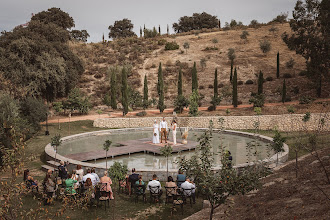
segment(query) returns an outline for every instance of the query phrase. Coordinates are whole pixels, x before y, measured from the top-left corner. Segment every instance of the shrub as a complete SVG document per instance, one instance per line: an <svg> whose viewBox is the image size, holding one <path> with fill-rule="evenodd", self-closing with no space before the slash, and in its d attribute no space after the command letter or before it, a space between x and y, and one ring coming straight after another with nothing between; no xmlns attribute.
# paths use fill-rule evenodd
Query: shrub
<svg viewBox="0 0 330 220"><path fill-rule="evenodd" d="M174 41L170 42L167 42L165 45L165 50L175 50L179 49L179 45Z"/></svg>
<svg viewBox="0 0 330 220"><path fill-rule="evenodd" d="M34 131L32 132L38 131L40 128L40 122L45 121L47 116L48 111L47 106L45 106L42 100L39 100L31 97L27 97L27 98L21 101L20 104L20 110L25 119L30 123Z"/></svg>
<svg viewBox="0 0 330 220"><path fill-rule="evenodd" d="M103 74L98 72L93 76L97 79L99 79L103 77Z"/></svg>
<svg viewBox="0 0 330 220"><path fill-rule="evenodd" d="M164 45L168 42L164 39L160 39L159 41L158 39L158 45Z"/></svg>
<svg viewBox="0 0 330 220"><path fill-rule="evenodd" d="M240 36L240 37L242 40L246 40L247 39L247 35L248 37L249 35L248 31L246 31L244 30Z"/></svg>
<svg viewBox="0 0 330 220"><path fill-rule="evenodd" d="M209 83L208 88L213 89L214 87L214 85L210 84Z"/></svg>
<svg viewBox="0 0 330 220"><path fill-rule="evenodd" d="M283 78L292 78L292 75L289 73L285 73L284 75L283 73Z"/></svg>
<svg viewBox="0 0 330 220"><path fill-rule="evenodd" d="M298 86L294 86L292 90L293 93L295 94L299 94L299 87Z"/></svg>
<svg viewBox="0 0 330 220"><path fill-rule="evenodd" d="M246 81L245 84L250 85L250 84L254 84L253 80L250 80L250 79Z"/></svg>
<svg viewBox="0 0 330 220"><path fill-rule="evenodd" d="M299 104L309 104L315 100L315 99L309 96L303 96L299 98Z"/></svg>
<svg viewBox="0 0 330 220"><path fill-rule="evenodd" d="M158 33L155 27L151 30L152 29L144 29L144 37L147 38L153 38L157 36L158 34Z"/></svg>
<svg viewBox="0 0 330 220"><path fill-rule="evenodd" d="M290 69L292 69L294 66L295 62L293 58L291 57L289 61L286 62L286 67Z"/></svg>
<svg viewBox="0 0 330 220"><path fill-rule="evenodd" d="M277 17L272 20L272 22L284 23L288 21L287 20L288 14L284 13L281 14L277 16Z"/></svg>
<svg viewBox="0 0 330 220"><path fill-rule="evenodd" d="M182 113L183 109L188 107L189 105L189 100L182 95L178 95L174 101L174 111L178 113Z"/></svg>
<svg viewBox="0 0 330 220"><path fill-rule="evenodd" d="M209 51L214 50L218 50L218 48L216 47L207 47L201 51Z"/></svg>
<svg viewBox="0 0 330 220"><path fill-rule="evenodd" d="M249 100L250 105L252 102L253 104L253 106L256 107L263 107L264 103L264 99L265 99L263 94L251 94L251 98Z"/></svg>
<svg viewBox="0 0 330 220"><path fill-rule="evenodd" d="M198 89L203 90L204 88L204 86L202 85L198 87L200 88Z"/></svg>
<svg viewBox="0 0 330 220"><path fill-rule="evenodd" d="M147 115L147 112L146 111L143 111L139 112L135 115L141 117L142 117Z"/></svg>
<svg viewBox="0 0 330 220"><path fill-rule="evenodd" d="M268 40L264 40L259 42L260 48L262 51L262 52L266 54L267 53L271 50L271 44Z"/></svg>
<svg viewBox="0 0 330 220"><path fill-rule="evenodd" d="M266 81L273 81L273 77L269 76L267 78L266 76Z"/></svg>
<svg viewBox="0 0 330 220"><path fill-rule="evenodd" d="M243 81L239 80L241 81L238 81L238 85L243 85Z"/></svg>
<svg viewBox="0 0 330 220"><path fill-rule="evenodd" d="M214 111L215 110L215 106L212 105L208 107L207 110L210 111Z"/></svg>
<svg viewBox="0 0 330 220"><path fill-rule="evenodd" d="M79 89L77 88L73 88L75 89L71 90L68 96L67 100L63 101L64 110L65 109L67 109L71 111L72 112L76 110L80 113L82 114L86 114L89 112L91 105L91 104L88 97L83 95Z"/></svg>
<svg viewBox="0 0 330 220"><path fill-rule="evenodd" d="M301 76L306 76L307 75L307 71L305 70L301 70L303 71L300 71L298 75Z"/></svg>

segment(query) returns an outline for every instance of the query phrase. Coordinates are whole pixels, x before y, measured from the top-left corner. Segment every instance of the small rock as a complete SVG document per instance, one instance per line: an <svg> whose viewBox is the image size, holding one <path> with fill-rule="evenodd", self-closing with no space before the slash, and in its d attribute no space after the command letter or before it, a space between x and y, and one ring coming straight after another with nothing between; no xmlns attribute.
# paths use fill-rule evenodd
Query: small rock
<svg viewBox="0 0 330 220"><path fill-rule="evenodd" d="M264 184L263 187L267 187L275 184L275 182L271 182Z"/></svg>
<svg viewBox="0 0 330 220"><path fill-rule="evenodd" d="M211 206L209 201L207 200L203 200L203 209L208 208L212 207Z"/></svg>
<svg viewBox="0 0 330 220"><path fill-rule="evenodd" d="M320 163L318 162L320 161L316 160L311 163L309 164L313 166L314 165Z"/></svg>
<svg viewBox="0 0 330 220"><path fill-rule="evenodd" d="M274 180L274 181L279 182L283 182L284 180L284 178L277 178L275 179Z"/></svg>

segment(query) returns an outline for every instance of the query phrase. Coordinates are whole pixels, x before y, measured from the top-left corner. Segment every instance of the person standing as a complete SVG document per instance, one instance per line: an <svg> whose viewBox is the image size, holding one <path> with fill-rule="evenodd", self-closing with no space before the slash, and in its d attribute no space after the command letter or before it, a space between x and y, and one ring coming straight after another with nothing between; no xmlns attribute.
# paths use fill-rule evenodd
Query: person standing
<svg viewBox="0 0 330 220"><path fill-rule="evenodd" d="M153 144L159 144L159 126L157 122L157 120L154 121L153 130Z"/></svg>
<svg viewBox="0 0 330 220"><path fill-rule="evenodd" d="M159 127L161 131L161 142L160 142L161 144L163 140L163 136L165 140L165 143L167 143L167 134L168 126L166 120L165 122L165 117L163 117L163 119L160 123Z"/></svg>
<svg viewBox="0 0 330 220"><path fill-rule="evenodd" d="M172 127L173 141L173 145L176 145L177 144L176 139L176 132L177 124L175 120L173 120Z"/></svg>

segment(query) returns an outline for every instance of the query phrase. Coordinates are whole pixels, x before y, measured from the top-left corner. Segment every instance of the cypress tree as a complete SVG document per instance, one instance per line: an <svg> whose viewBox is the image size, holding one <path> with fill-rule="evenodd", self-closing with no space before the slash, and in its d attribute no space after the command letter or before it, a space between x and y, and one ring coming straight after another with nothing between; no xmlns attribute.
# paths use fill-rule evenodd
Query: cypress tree
<svg viewBox="0 0 330 220"><path fill-rule="evenodd" d="M159 28L159 35L161 35L161 31L160 24L158 30Z"/></svg>
<svg viewBox="0 0 330 220"><path fill-rule="evenodd" d="M169 25L167 23L167 35L169 35Z"/></svg>
<svg viewBox="0 0 330 220"><path fill-rule="evenodd" d="M263 86L264 80L262 71L260 71L258 78L258 93L259 95L263 93Z"/></svg>
<svg viewBox="0 0 330 220"><path fill-rule="evenodd" d="M231 60L231 67L230 78L230 82L232 82L233 76L233 60Z"/></svg>
<svg viewBox="0 0 330 220"><path fill-rule="evenodd" d="M140 38L142 38L142 28L140 26Z"/></svg>
<svg viewBox="0 0 330 220"><path fill-rule="evenodd" d="M215 69L215 73L214 84L214 97L217 98L218 96L218 81L217 76L218 78L217 69Z"/></svg>
<svg viewBox="0 0 330 220"><path fill-rule="evenodd" d="M164 101L164 87L163 76L162 72L161 63L160 64L158 74L159 91L159 96L158 107L161 113L163 112L165 108Z"/></svg>
<svg viewBox="0 0 330 220"><path fill-rule="evenodd" d="M158 77L157 88L157 92L159 96L160 94L160 80L161 76L159 75L162 75L162 65L160 62L158 70Z"/></svg>
<svg viewBox="0 0 330 220"><path fill-rule="evenodd" d="M183 95L182 86L182 72L181 67L179 71L178 82L178 96L182 96Z"/></svg>
<svg viewBox="0 0 330 220"><path fill-rule="evenodd" d="M144 83L144 93L143 106L145 110L148 106L148 86L147 81L147 77L145 74Z"/></svg>
<svg viewBox="0 0 330 220"><path fill-rule="evenodd" d="M198 91L198 82L197 73L196 62L194 62L194 65L192 71L192 92L197 91Z"/></svg>
<svg viewBox="0 0 330 220"><path fill-rule="evenodd" d="M116 70L113 69L111 73L110 90L110 104L112 108L113 109L117 109L117 105L116 96L117 92L116 83Z"/></svg>
<svg viewBox="0 0 330 220"><path fill-rule="evenodd" d="M236 67L234 71L233 82L233 106L236 107L238 106L238 99L237 84L237 72Z"/></svg>
<svg viewBox="0 0 330 220"><path fill-rule="evenodd" d="M277 68L276 77L279 78L280 77L279 66L279 51L277 54Z"/></svg>
<svg viewBox="0 0 330 220"><path fill-rule="evenodd" d="M123 112L124 117L128 112L128 93L127 76L127 72L126 67L123 67L122 70L122 98Z"/></svg>
<svg viewBox="0 0 330 220"><path fill-rule="evenodd" d="M287 94L286 89L286 85L285 78L283 82L282 93L282 102L283 104L286 100L286 92Z"/></svg>

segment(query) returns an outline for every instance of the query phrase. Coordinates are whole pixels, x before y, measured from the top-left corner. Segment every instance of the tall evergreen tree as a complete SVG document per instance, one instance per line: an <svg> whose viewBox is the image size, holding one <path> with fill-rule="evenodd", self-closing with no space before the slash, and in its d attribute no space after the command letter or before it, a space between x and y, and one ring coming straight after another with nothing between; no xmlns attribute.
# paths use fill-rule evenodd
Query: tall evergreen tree
<svg viewBox="0 0 330 220"><path fill-rule="evenodd" d="M158 108L162 114L162 112L163 112L166 106L165 107L164 100L164 86L163 75L161 66L161 62L159 66L158 77L158 86L159 84L158 89L159 95Z"/></svg>
<svg viewBox="0 0 330 220"><path fill-rule="evenodd" d="M282 89L282 102L284 103L286 100L286 92L287 94L286 87L286 83L284 78Z"/></svg>
<svg viewBox="0 0 330 220"><path fill-rule="evenodd" d="M232 82L233 76L233 60L231 60L231 67L230 78L230 82Z"/></svg>
<svg viewBox="0 0 330 220"><path fill-rule="evenodd" d="M280 67L279 60L279 51L277 54L277 68L276 77L279 78L280 76L279 65Z"/></svg>
<svg viewBox="0 0 330 220"><path fill-rule="evenodd" d="M197 91L198 91L198 80L197 73L196 62L194 62L194 65L192 71L192 92Z"/></svg>
<svg viewBox="0 0 330 220"><path fill-rule="evenodd" d="M159 35L161 35L161 31L160 24L158 30Z"/></svg>
<svg viewBox="0 0 330 220"><path fill-rule="evenodd" d="M148 86L147 77L145 74L144 83L144 92L143 107L144 109L148 108L149 103L148 98Z"/></svg>
<svg viewBox="0 0 330 220"><path fill-rule="evenodd" d="M260 71L258 78L258 93L259 95L263 93L263 86L264 80L262 71Z"/></svg>
<svg viewBox="0 0 330 220"><path fill-rule="evenodd" d="M167 35L169 35L169 25L167 23Z"/></svg>
<svg viewBox="0 0 330 220"><path fill-rule="evenodd" d="M117 94L116 77L117 72L116 71L114 68L111 73L110 90L110 104L112 108L113 109L117 109L117 97L116 99Z"/></svg>
<svg viewBox="0 0 330 220"><path fill-rule="evenodd" d="M142 38L142 28L140 26L140 38Z"/></svg>
<svg viewBox="0 0 330 220"><path fill-rule="evenodd" d="M217 77L218 79L217 69L215 69L214 84L214 97L217 98L218 96L218 81Z"/></svg>
<svg viewBox="0 0 330 220"><path fill-rule="evenodd" d="M233 82L233 106L236 107L238 106L238 98L237 83L237 72L236 67L234 71Z"/></svg>
<svg viewBox="0 0 330 220"><path fill-rule="evenodd" d="M179 71L178 82L178 96L182 96L183 95L182 84L182 72L181 67Z"/></svg>
<svg viewBox="0 0 330 220"><path fill-rule="evenodd" d="M124 117L128 112L128 93L127 76L127 71L126 67L123 67L122 70L122 98L123 112Z"/></svg>
<svg viewBox="0 0 330 220"><path fill-rule="evenodd" d="M212 106L208 108L210 109L208 110L216 110L216 106L219 105L220 101L221 101L221 97L219 97L218 92L218 81L217 77L218 79L217 69L215 69L214 84L214 93L212 98L211 96L211 102Z"/></svg>

